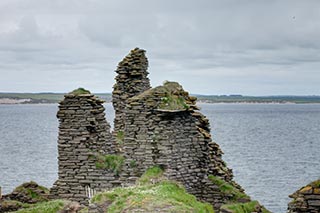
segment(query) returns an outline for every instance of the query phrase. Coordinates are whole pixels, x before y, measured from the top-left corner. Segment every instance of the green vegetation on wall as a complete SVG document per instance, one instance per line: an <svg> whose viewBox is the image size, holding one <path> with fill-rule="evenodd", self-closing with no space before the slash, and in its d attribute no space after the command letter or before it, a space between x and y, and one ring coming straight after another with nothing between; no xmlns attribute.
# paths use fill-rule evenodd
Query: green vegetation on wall
<svg viewBox="0 0 320 213"><path fill-rule="evenodd" d="M122 168L125 158L121 155L114 155L110 154L106 155L97 154L96 156L95 154L96 164L96 168L101 169L106 169L111 170L117 175L121 172Z"/></svg>
<svg viewBox="0 0 320 213"><path fill-rule="evenodd" d="M238 213L247 213L258 212L262 211L262 213L270 213L270 212L260 205L258 201L252 201L250 202L244 203L240 203L224 205L221 208L221 210L226 210L227 212Z"/></svg>
<svg viewBox="0 0 320 213"><path fill-rule="evenodd" d="M211 175L208 176L208 177L214 184L218 186L221 192L231 197L231 201L235 201L235 202L241 199L249 199L251 198L230 184L218 177Z"/></svg>
<svg viewBox="0 0 320 213"><path fill-rule="evenodd" d="M120 145L122 145L124 141L124 136L125 138L124 132L120 130L120 131L117 132L116 138L116 142Z"/></svg>
<svg viewBox="0 0 320 213"><path fill-rule="evenodd" d="M178 83L174 82L170 82L166 81L167 82L164 82L163 86L155 88L157 90L163 90L165 93L165 97L162 97L160 105L158 107L159 109L168 110L185 110L189 109L189 105L186 102L185 98L183 93L185 93L182 89L182 88Z"/></svg>
<svg viewBox="0 0 320 213"><path fill-rule="evenodd" d="M158 180L161 179L164 172L159 166L155 166L146 170L146 171L140 178L138 182L142 184L145 184L159 182Z"/></svg>

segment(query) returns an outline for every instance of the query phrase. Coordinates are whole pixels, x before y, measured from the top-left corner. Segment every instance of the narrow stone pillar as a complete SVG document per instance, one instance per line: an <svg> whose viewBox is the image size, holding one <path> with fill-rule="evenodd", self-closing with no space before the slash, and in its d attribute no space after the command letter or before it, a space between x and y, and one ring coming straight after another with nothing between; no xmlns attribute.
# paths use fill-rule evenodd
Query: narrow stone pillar
<svg viewBox="0 0 320 213"><path fill-rule="evenodd" d="M97 160L97 156L103 156L114 153L115 149L110 130L110 126L106 120L104 110L103 101L96 97L88 91L83 89L77 89L70 93L65 95L64 100L60 102L59 109L57 116L59 120L59 127L58 150L59 154L58 161L59 168L58 179L51 191L51 195L55 198L69 199L83 204L87 204L89 197L93 195L88 193L88 188L91 192L104 190L112 187L112 181L116 179L114 173L106 170L101 170L96 167Z"/></svg>
<svg viewBox="0 0 320 213"><path fill-rule="evenodd" d="M113 88L112 99L113 106L115 111L114 130L117 133L124 130L124 123L125 107L128 99L150 89L150 81L147 76L148 74L147 70L148 66L148 61L145 55L145 50L137 48L131 50L129 54L119 63L116 71L117 75L115 79L116 83Z"/></svg>

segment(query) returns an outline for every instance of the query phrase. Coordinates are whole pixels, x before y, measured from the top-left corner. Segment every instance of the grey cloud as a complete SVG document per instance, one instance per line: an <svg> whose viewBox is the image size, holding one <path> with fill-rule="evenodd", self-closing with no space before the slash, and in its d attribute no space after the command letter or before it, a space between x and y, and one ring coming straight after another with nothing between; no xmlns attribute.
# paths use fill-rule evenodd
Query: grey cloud
<svg viewBox="0 0 320 213"><path fill-rule="evenodd" d="M111 91L116 65L128 51L137 46L146 49L149 58L152 84L156 85L167 79L181 81L190 92L211 94L242 92L247 94L298 93L313 94L320 90L319 86L303 86L307 80L316 85L313 79L320 79L319 68L320 50L320 2L316 0L304 1L251 1L247 0L237 1L233 0L219 1L205 0L193 1L189 0L181 1L149 1L145 0L129 1L122 0L116 1L88 0L81 1L47 0L2 0L0 4L0 72L6 80L0 79L0 91L21 91L28 90L39 91L44 89L33 82L38 78L23 77L29 72L38 77L40 82L47 82L48 86L47 91L60 91L74 86L74 82L85 84L100 92ZM14 81L18 82L14 87L12 86ZM99 79L92 78L97 74ZM59 72L64 78L59 75L54 74Z"/></svg>

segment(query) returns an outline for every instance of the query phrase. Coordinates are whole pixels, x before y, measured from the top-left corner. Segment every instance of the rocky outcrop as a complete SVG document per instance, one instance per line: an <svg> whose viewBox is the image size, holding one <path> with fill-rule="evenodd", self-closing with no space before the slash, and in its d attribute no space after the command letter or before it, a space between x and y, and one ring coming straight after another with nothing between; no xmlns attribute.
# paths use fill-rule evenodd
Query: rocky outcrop
<svg viewBox="0 0 320 213"><path fill-rule="evenodd" d="M101 190L111 188L118 185L117 177L113 171L102 168L98 168L99 162L102 164L106 153L113 154L117 150L111 136L110 127L106 120L103 105L103 101L94 96L90 92L83 89L78 89L66 95L64 100L60 102L59 109L57 116L59 120L59 129L58 148L59 156L58 160L59 170L59 177L51 191L51 198L67 199L86 204L92 195Z"/></svg>
<svg viewBox="0 0 320 213"><path fill-rule="evenodd" d="M148 61L145 55L145 50L135 48L119 63L116 71L117 75L115 79L116 83L113 88L112 97L112 101L115 112L114 128L115 132L123 131L124 127L124 111L126 103L128 99L141 93L149 89L150 87L150 82L147 76L148 74L147 70L148 66Z"/></svg>
<svg viewBox="0 0 320 213"><path fill-rule="evenodd" d="M293 198L293 199L288 205L288 213L319 213L320 211L320 180L317 180L303 187L288 197Z"/></svg>
<svg viewBox="0 0 320 213"><path fill-rule="evenodd" d="M36 203L48 201L49 193L49 189L39 185L33 181L24 183L16 188L9 194L3 196L0 200L0 213L5 212L17 211L18 210L24 207L28 204L34 204Z"/></svg>
<svg viewBox="0 0 320 213"><path fill-rule="evenodd" d="M4 196L4 199L6 199L18 201L22 203L27 203L31 204L39 202L48 201L49 191L48 189L42 186L40 186L36 183L32 181L24 183L16 188L15 188L13 192L9 194Z"/></svg>

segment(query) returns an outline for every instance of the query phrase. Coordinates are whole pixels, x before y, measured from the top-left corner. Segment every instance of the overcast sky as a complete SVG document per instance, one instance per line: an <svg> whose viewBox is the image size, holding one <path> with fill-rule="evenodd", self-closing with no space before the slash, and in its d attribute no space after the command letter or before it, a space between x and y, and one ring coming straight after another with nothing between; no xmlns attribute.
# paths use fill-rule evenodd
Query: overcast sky
<svg viewBox="0 0 320 213"><path fill-rule="evenodd" d="M81 86L94 92L111 92L118 62L133 48L138 47L145 49L149 60L149 72L152 86L156 86L167 80L179 81L187 91L194 94L233 94L256 95L320 95L320 0L236 0L232 1L226 0L134 0L0 0L0 92L68 92Z"/></svg>

